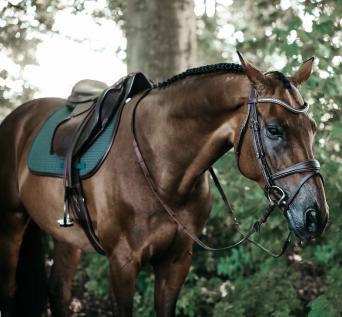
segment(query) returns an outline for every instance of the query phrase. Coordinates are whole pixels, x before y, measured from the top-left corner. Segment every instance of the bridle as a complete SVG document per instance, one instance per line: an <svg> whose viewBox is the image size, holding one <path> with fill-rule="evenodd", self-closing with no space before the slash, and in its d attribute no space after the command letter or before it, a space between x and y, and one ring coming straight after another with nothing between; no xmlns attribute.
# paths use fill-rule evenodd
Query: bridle
<svg viewBox="0 0 342 317"><path fill-rule="evenodd" d="M145 91L139 98L134 107L132 112L131 129L133 137L133 145L138 162L142 170L144 176L153 194L173 221L198 245L208 251L217 251L230 249L238 246L248 241L254 244L273 257L278 257L284 254L290 242L291 231L290 230L279 254L275 254L250 238L256 232L260 232L261 225L267 222L268 218L277 207L285 213L288 211L289 207L303 186L308 180L317 175L324 181L319 171L321 166L317 160L312 159L296 164L274 173L273 174L266 158L261 136L260 124L258 118L257 105L265 103L280 106L289 111L295 114L305 113L310 108L306 102L298 109L292 107L283 101L273 98L257 98L256 91L252 88L247 107L247 111L242 123L237 140L235 149L238 167L240 168L239 162L243 140L248 127L251 127L254 151L260 167L265 184L264 192L269 202L265 212L250 228L247 233L242 232L234 212L214 170L211 166L208 169L225 205L225 208L232 217L234 225L242 237L238 242L221 248L213 248L207 245L196 236L190 232L185 224L176 217L176 213L163 199L159 194L157 186L152 177L137 140L135 125L136 110L141 100L148 95L151 90ZM298 173L308 173L302 178L295 191L289 194L276 181L280 179Z"/></svg>
<svg viewBox="0 0 342 317"><path fill-rule="evenodd" d="M236 149L237 162L239 170L241 171L239 164L242 144L243 139L247 129L247 124L250 120L250 125L252 132L253 147L266 185L264 189L265 194L271 204L272 203L286 211L297 195L302 186L312 177L316 175L323 176L319 173L320 167L318 160L312 159L296 164L274 173L272 173L266 158L261 136L261 131L257 111L257 104L261 104L264 103L278 105L293 113L298 114L307 112L309 108L308 104L304 102L304 104L298 109L292 107L286 103L280 100L272 98L257 98L255 89L252 89L249 99L247 112L243 121L238 138ZM292 195L288 195L285 190L275 183L276 180L289 176L296 173L305 173L306 171L308 175L304 177Z"/></svg>

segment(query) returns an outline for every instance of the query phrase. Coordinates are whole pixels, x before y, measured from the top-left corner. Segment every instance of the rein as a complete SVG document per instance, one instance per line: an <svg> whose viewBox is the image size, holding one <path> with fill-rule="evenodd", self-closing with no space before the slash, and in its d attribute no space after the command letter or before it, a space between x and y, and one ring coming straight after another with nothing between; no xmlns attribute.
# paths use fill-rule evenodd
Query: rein
<svg viewBox="0 0 342 317"><path fill-rule="evenodd" d="M264 189L265 194L269 201L269 204L263 216L258 219L250 228L246 233L242 232L238 221L226 195L213 168L209 167L208 169L224 203L225 208L232 218L237 231L241 234L241 239L235 243L224 247L218 248L210 247L189 231L186 225L176 217L176 213L162 198L158 192L157 186L154 181L137 140L135 125L137 108L142 99L150 93L151 88L142 94L136 103L132 111L131 128L133 139L133 145L137 160L145 178L154 196L171 218L185 234L189 236L194 242L207 251L218 251L231 249L243 244L248 241L252 243L271 256L276 258L282 256L286 250L290 242L291 231L288 235L283 245L281 250L278 254L274 253L250 238L254 233L259 232L262 224L266 223L268 218L277 206L286 213L290 205L293 201L304 184L312 177L318 175L323 179L319 172L320 168L319 162L313 159L300 163L294 165L272 174L271 170L267 162L261 139L260 126L258 119L257 108L257 103L269 103L281 106L290 111L297 114L306 112L309 107L306 103L299 109L295 109L286 103L280 100L272 98L257 98L255 89L252 89L249 99L247 112L241 126L236 147L237 162L240 172L239 161L243 138L247 130L249 121L252 134L254 150L266 185ZM307 171L309 174L303 178L292 195L289 197L285 190L279 186L273 181L297 173L302 173Z"/></svg>

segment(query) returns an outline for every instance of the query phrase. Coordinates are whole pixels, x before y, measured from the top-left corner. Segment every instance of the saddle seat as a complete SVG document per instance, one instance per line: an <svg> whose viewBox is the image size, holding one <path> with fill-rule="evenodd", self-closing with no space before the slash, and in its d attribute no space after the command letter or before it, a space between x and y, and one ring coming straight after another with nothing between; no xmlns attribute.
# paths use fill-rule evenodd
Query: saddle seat
<svg viewBox="0 0 342 317"><path fill-rule="evenodd" d="M95 80L86 79L80 81L76 83L72 89L71 95L68 97L68 101L67 106L73 108L77 105L81 103L88 102L97 99L100 95L108 86L103 82Z"/></svg>

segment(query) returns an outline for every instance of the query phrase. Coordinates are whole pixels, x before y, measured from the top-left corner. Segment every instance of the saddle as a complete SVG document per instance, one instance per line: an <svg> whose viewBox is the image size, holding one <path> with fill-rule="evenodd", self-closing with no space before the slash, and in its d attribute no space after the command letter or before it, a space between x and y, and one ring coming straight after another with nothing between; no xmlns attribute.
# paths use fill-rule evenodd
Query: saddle
<svg viewBox="0 0 342 317"><path fill-rule="evenodd" d="M73 226L73 222L69 214L69 210L71 206L78 219L81 226L87 235L90 241L98 252L103 254L104 252L94 231L85 202L80 179L80 174L77 165L81 156L93 143L97 138L105 129L113 117L121 112L127 100L140 92L152 88L152 83L141 73L132 73L127 76L122 78L112 86L108 87L102 82L91 80L83 80L75 84L70 95L67 100L67 106L71 111L67 118L61 121L55 128L51 142L51 153L54 153L64 160L64 184L65 188L64 207L64 217L58 221L59 225L63 227Z"/></svg>
<svg viewBox="0 0 342 317"><path fill-rule="evenodd" d="M58 125L55 130L53 136L51 152L55 153L62 158L66 158L72 149L74 155L88 147L96 137L99 134L104 130L110 120L127 98L130 98L136 94L151 87L151 82L141 73L134 73L122 78L112 86L108 88L105 83L93 80L83 80L75 84L70 95L67 100L67 106L72 110L69 116Z"/></svg>

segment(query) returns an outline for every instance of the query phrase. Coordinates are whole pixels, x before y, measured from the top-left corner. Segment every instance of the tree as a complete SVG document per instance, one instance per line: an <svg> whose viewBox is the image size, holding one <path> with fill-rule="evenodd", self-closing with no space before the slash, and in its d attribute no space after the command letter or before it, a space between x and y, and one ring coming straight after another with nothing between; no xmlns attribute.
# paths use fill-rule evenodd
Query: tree
<svg viewBox="0 0 342 317"><path fill-rule="evenodd" d="M177 0L173 1L163 0L129 0L124 10L126 35L127 39L127 56L128 72L141 71L153 80L158 81L165 79L188 68L197 64L196 23L193 0Z"/></svg>

